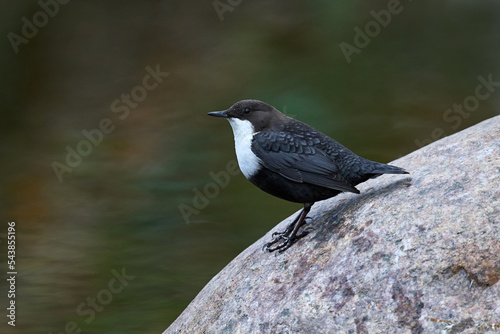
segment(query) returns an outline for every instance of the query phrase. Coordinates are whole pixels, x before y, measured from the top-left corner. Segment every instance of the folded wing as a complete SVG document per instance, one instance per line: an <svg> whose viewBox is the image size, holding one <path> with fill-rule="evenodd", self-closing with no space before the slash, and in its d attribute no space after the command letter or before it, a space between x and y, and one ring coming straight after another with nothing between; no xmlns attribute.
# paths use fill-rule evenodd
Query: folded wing
<svg viewBox="0 0 500 334"><path fill-rule="evenodd" d="M340 173L339 168L332 159L325 152L314 146L314 140L303 135L280 132L262 132L254 135L252 142L252 150L261 160L264 166L290 180L301 183L308 183L336 190L348 192L359 193L357 189L344 179Z"/></svg>

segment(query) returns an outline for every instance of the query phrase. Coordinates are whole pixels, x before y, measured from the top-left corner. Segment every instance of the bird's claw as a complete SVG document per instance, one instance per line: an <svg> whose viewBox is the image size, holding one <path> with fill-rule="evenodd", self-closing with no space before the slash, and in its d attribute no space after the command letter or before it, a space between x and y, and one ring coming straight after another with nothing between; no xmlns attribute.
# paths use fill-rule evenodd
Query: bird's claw
<svg viewBox="0 0 500 334"><path fill-rule="evenodd" d="M278 236L280 237L274 239L270 242L265 245L265 249L269 252L273 252L277 250L281 253L292 245L294 241L290 238L283 235ZM275 244L279 243L274 247L270 247ZM278 243L281 240L284 242Z"/></svg>
<svg viewBox="0 0 500 334"><path fill-rule="evenodd" d="M274 232L272 235L272 237L274 240L277 235L280 236L284 235L286 233L284 232Z"/></svg>
<svg viewBox="0 0 500 334"><path fill-rule="evenodd" d="M296 241L305 236L309 233L307 229L303 230L301 234L297 234L301 226L308 217L306 217L313 203L305 203L304 208L296 218L295 218L293 222L288 225L284 231L272 233L272 240L268 243L264 244L263 248L268 251L271 252L279 250L280 253L284 251L294 244Z"/></svg>
<svg viewBox="0 0 500 334"><path fill-rule="evenodd" d="M283 252L291 246L298 240L304 237L310 233L306 230L300 234L296 235L292 237L285 235L286 231L283 232L277 232L273 233L273 239L268 243L265 244L263 248L267 251L272 252L277 250L281 253ZM278 244L274 247L271 247L276 244ZM280 243L278 242L283 241ZM274 236L277 235L277 237Z"/></svg>

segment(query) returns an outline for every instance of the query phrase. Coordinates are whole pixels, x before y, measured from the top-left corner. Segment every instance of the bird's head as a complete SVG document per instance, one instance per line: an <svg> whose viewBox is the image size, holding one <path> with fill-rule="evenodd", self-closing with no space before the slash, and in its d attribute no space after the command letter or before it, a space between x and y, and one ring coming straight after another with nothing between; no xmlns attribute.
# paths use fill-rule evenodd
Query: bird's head
<svg viewBox="0 0 500 334"><path fill-rule="evenodd" d="M223 111L219 111L209 112L208 115L218 117L226 118L230 122L234 129L235 124L250 123L252 126L254 131L257 132L271 128L282 122L288 118L274 107L268 104L258 100L242 100L237 102L228 109Z"/></svg>

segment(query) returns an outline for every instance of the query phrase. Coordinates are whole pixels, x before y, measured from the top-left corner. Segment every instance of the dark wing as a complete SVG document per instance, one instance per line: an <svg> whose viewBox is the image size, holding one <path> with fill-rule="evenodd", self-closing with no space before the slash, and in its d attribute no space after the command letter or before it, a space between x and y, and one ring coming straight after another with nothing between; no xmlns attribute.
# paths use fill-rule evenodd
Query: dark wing
<svg viewBox="0 0 500 334"><path fill-rule="evenodd" d="M336 190L359 193L357 189L344 179L340 173L339 168L332 159L326 153L314 146L314 140L301 135L282 132L262 132L254 135L252 142L252 150L261 160L264 166L290 180L301 183L308 183Z"/></svg>

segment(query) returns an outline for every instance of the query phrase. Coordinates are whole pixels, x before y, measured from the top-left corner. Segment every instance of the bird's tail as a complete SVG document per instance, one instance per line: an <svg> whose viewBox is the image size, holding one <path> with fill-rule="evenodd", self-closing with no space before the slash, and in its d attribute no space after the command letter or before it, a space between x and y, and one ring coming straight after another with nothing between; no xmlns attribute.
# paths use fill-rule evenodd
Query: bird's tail
<svg viewBox="0 0 500 334"><path fill-rule="evenodd" d="M376 178L384 174L410 174L402 168L395 166L377 162L372 161L365 159L363 164L362 162L362 169L360 173L356 175L354 180L356 184L363 182L369 179Z"/></svg>
<svg viewBox="0 0 500 334"><path fill-rule="evenodd" d="M366 172L373 174L409 174L409 172L408 172L402 168L396 166L384 164L382 163L375 163L370 165L370 170Z"/></svg>

